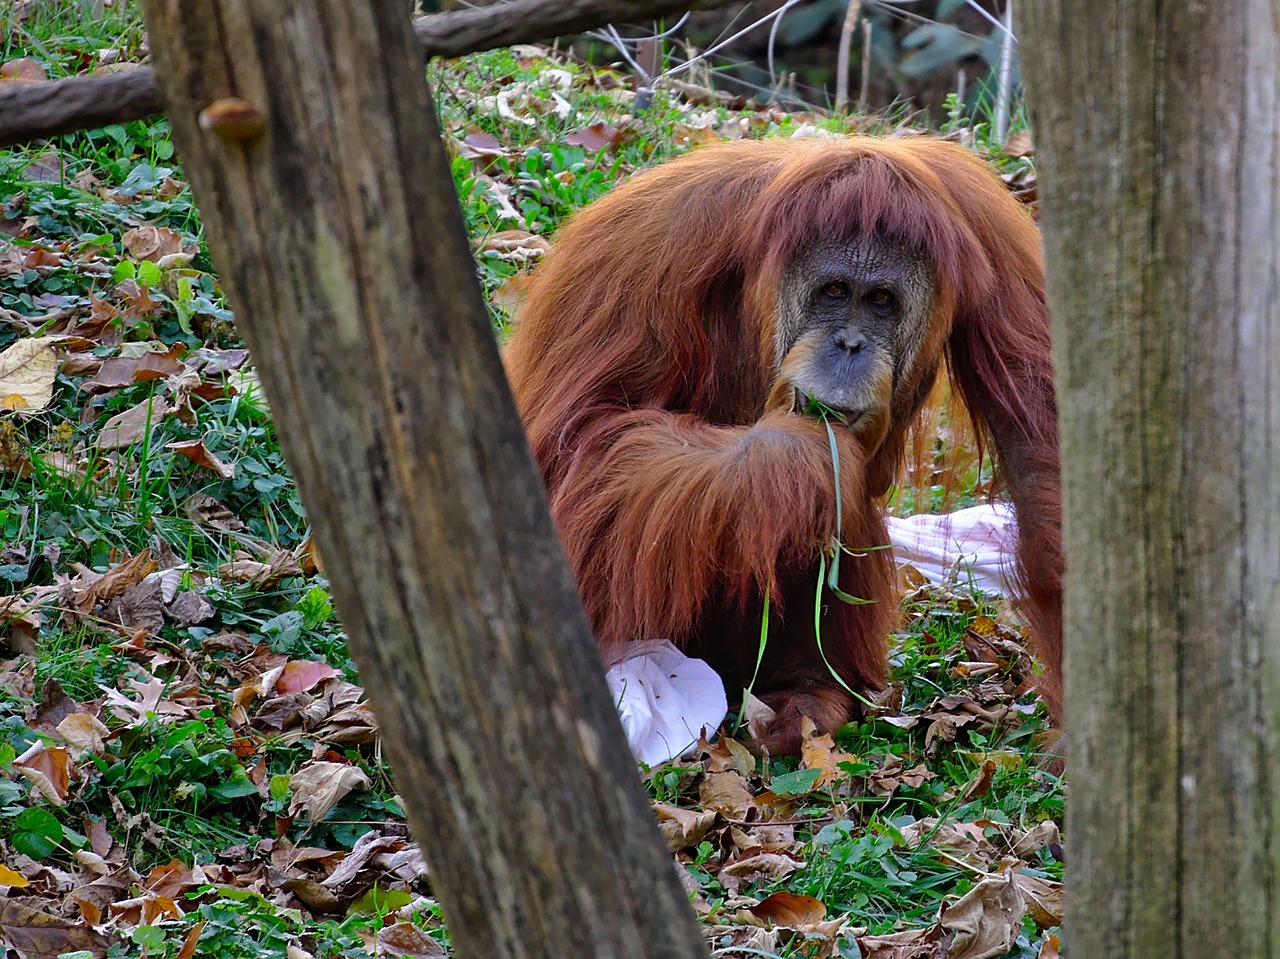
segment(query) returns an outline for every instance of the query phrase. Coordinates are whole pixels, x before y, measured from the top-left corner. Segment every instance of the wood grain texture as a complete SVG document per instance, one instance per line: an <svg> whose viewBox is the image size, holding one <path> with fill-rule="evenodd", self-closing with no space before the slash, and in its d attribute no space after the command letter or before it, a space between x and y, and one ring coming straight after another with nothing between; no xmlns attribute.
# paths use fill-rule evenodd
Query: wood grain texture
<svg viewBox="0 0 1280 959"><path fill-rule="evenodd" d="M518 0L503 4L436 14L415 20L414 33L426 56L455 57L486 50L584 32L612 22L623 23L661 18L691 9L708 9L727 5L730 0ZM0 148L89 128L138 119L162 111L163 105L153 69L143 66L126 72L79 77L44 83L0 83Z"/></svg>
<svg viewBox="0 0 1280 959"><path fill-rule="evenodd" d="M1191 3L1040 0L1020 6L1024 59L1041 170L1044 231L1055 325L1065 487L1067 727L1070 735L1067 940L1073 957L1190 959L1280 955L1277 812L1280 793L1280 241L1280 144L1277 137L1280 79L1276 6L1267 0Z"/></svg>
<svg viewBox="0 0 1280 959"><path fill-rule="evenodd" d="M649 811L501 369L409 22L401 5L374 0L150 0L144 6L174 134L203 217L210 249L255 360L334 586L334 595L416 835L423 845L459 956L478 957L685 957L705 954L691 909ZM266 131L255 141L226 141L199 128L201 109L233 91L263 112Z"/></svg>

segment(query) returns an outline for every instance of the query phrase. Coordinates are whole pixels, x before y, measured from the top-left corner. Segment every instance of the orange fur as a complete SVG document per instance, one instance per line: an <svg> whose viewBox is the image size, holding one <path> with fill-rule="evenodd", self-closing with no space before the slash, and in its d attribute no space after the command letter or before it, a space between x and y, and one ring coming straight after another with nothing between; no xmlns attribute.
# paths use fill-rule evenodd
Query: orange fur
<svg viewBox="0 0 1280 959"><path fill-rule="evenodd" d="M1039 238L1033 223L983 162L957 145L936 140L741 141L703 150L642 174L574 217L533 279L505 358L510 380L587 608L606 659L632 640L668 637L708 660L733 684L751 678L766 590L773 616L759 687L783 710L773 746L798 746L795 716L809 707L826 729L845 720L854 702L831 676L814 640L813 609L819 553L837 540L854 549L884 546L887 539L878 502L901 464L909 427L945 359L981 439L992 444L1020 521L1019 570L1046 676L1041 688L1054 711L1059 707L1061 557L1057 425ZM934 320L895 403L884 440L873 448L838 428L844 528L836 531L832 463L826 429L812 418L767 408L779 360L774 354L775 295L790 258L816 237L835 240L869 233L924 249L936 272ZM877 688L886 673L886 640L897 616L888 550L876 550L842 561L842 590L875 602L853 607L826 595L821 630L826 659L853 689Z"/></svg>

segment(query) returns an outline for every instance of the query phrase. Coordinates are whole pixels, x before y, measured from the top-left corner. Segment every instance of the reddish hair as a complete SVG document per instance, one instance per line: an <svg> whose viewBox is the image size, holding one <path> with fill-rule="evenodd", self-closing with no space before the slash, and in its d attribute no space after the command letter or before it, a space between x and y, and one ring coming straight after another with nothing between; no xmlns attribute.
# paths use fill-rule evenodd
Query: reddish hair
<svg viewBox="0 0 1280 959"><path fill-rule="evenodd" d="M818 553L837 540L855 549L888 543L876 497L883 494L903 455L908 428L944 359L982 440L992 445L1019 518L1019 578L1046 674L1042 689L1053 710L1058 710L1062 571L1056 410L1039 238L1035 226L985 163L956 144L933 140L853 138L735 142L697 152L639 175L571 220L533 279L505 358L510 380L589 614L607 658L629 640L665 636L684 643L736 680L753 662L765 591L776 620L764 669L785 713L807 710L828 727L844 720L852 702L814 651L813 602ZM835 486L827 431L811 418L765 411L777 364L773 333L778 285L791 259L817 238L829 241L875 234L925 251L935 272L935 303L928 335L893 409L889 436L869 458L851 437L839 434L844 529L835 530ZM842 563L844 590L875 602L861 607L829 602L821 629L825 657L852 688L875 688L885 675L885 645L896 607L888 551L876 550Z"/></svg>

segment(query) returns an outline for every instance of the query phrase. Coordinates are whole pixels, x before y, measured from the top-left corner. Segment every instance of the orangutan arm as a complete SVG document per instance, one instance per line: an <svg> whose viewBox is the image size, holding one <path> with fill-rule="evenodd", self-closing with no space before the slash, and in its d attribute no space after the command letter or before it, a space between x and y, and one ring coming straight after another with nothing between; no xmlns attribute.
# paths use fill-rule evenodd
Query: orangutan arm
<svg viewBox="0 0 1280 959"><path fill-rule="evenodd" d="M599 417L576 445L576 454L552 491L552 507L587 606L606 654L632 639L659 638L684 639L708 597L744 603L768 590L779 602L778 573L808 566L836 540L835 473L826 425L814 418L772 411L750 427L715 427L693 416L657 410L632 410ZM861 493L863 454L850 433L835 426L840 460L841 504L846 519L865 506Z"/></svg>

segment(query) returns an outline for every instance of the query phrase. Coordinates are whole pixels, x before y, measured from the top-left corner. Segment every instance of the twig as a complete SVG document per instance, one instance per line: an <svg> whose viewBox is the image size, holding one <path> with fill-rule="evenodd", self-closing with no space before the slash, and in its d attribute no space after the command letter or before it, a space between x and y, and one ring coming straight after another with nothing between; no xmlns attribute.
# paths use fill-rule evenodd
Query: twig
<svg viewBox="0 0 1280 959"><path fill-rule="evenodd" d="M1012 75L1015 40L1012 23L1013 11L1013 0L1006 0L1006 7L1004 17L1004 33L1002 39L997 92L994 116L994 134L996 142L1001 144L1005 142L1008 133L1010 106L1012 91Z"/></svg>
<svg viewBox="0 0 1280 959"><path fill-rule="evenodd" d="M561 0L552 4L544 0L512 0L508 3L432 15L415 21L415 34L426 57L452 57L564 35L581 33L614 21L649 20L693 9L709 9L726 5L731 0ZM133 120L164 111L164 105L151 67L143 66L124 72L37 83L11 83L0 85L0 148L84 129Z"/></svg>
<svg viewBox="0 0 1280 959"><path fill-rule="evenodd" d="M867 114L870 80L870 75L872 56L872 36L873 22L865 17L862 21L863 31L863 48L861 70L861 81L858 108L858 113L863 116Z"/></svg>
<svg viewBox="0 0 1280 959"><path fill-rule="evenodd" d="M841 32L838 49L835 109L836 113L842 113L846 110L848 103L849 79L849 65L852 36L861 12L861 0L849 0ZM864 77L865 75L865 56L864 58Z"/></svg>

